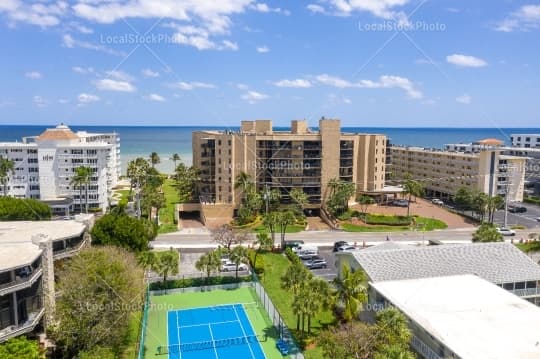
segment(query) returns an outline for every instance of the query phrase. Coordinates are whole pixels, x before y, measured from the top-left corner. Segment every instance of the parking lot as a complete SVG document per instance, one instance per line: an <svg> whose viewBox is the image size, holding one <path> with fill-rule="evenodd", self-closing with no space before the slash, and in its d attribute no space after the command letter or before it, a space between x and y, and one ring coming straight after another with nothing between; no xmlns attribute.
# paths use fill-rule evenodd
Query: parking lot
<svg viewBox="0 0 540 359"><path fill-rule="evenodd" d="M327 263L327 267L322 269L316 269L310 270L314 275L323 279L329 281L333 280L337 275L337 269L335 266L335 254L333 253L331 248L327 247L318 247L318 256L324 259Z"/></svg>
<svg viewBox="0 0 540 359"><path fill-rule="evenodd" d="M522 225L528 228L532 228L540 226L540 222L536 219L540 217L540 207L535 205L525 203L521 204L518 205L527 208L527 211L524 213L512 213L508 212L507 217L507 221L508 227L515 225ZM495 223L502 225L504 222L504 210L498 210L495 214Z"/></svg>

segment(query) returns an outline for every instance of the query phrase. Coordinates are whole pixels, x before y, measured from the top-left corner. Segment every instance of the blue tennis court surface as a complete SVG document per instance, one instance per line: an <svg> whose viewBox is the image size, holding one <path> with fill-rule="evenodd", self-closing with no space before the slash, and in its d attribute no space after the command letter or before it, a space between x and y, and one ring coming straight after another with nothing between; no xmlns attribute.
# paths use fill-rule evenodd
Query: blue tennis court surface
<svg viewBox="0 0 540 359"><path fill-rule="evenodd" d="M247 316L242 304L234 304L200 308L186 309L168 312L168 355L170 359L245 359L265 359L265 355L259 342L262 338L256 335Z"/></svg>

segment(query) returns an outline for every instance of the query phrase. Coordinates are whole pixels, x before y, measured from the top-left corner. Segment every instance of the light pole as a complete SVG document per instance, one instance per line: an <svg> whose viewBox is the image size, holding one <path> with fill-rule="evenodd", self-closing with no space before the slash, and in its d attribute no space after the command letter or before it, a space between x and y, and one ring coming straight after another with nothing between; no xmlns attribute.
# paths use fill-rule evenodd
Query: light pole
<svg viewBox="0 0 540 359"><path fill-rule="evenodd" d="M265 189L264 191L263 198L265 202L265 213L268 214L269 208L269 195L268 186L266 182L265 185Z"/></svg>

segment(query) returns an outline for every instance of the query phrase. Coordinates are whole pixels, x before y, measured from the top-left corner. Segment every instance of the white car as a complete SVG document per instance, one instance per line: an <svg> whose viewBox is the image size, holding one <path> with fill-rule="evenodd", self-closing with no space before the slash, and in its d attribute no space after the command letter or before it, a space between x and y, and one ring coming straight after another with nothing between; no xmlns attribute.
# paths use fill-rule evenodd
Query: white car
<svg viewBox="0 0 540 359"><path fill-rule="evenodd" d="M229 262L221 265L221 271L225 272L232 271L236 271L236 264L231 262ZM248 268L246 264L242 263L238 265L238 271L246 271Z"/></svg>
<svg viewBox="0 0 540 359"><path fill-rule="evenodd" d="M432 203L438 205L444 205L444 202L441 200L437 198L433 199L432 198Z"/></svg>
<svg viewBox="0 0 540 359"><path fill-rule="evenodd" d="M339 252L350 251L354 251L358 249L354 246L349 245L345 245L340 247L336 250Z"/></svg>
<svg viewBox="0 0 540 359"><path fill-rule="evenodd" d="M497 228L497 231L503 235L504 236L515 236L516 232L514 230L506 228Z"/></svg>

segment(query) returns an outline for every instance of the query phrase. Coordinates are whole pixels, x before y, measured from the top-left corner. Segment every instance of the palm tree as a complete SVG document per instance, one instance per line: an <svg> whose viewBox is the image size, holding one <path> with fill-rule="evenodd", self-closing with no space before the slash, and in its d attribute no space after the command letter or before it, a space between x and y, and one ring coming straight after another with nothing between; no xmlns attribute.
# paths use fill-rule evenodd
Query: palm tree
<svg viewBox="0 0 540 359"><path fill-rule="evenodd" d="M170 159L173 161L174 165L174 169L176 170L176 168L177 162L181 160L181 157L176 153L174 153Z"/></svg>
<svg viewBox="0 0 540 359"><path fill-rule="evenodd" d="M319 278L313 278L306 284L307 299L305 303L306 305L305 313L308 319L307 327L308 333L311 333L311 321L312 317L316 315L321 309L326 309L330 308L333 303L331 290L328 282Z"/></svg>
<svg viewBox="0 0 540 359"><path fill-rule="evenodd" d="M293 298L302 297L299 295L303 285L313 277L312 273L308 271L304 265L300 261L293 263L289 266L284 274L281 278L281 286L283 289L291 291L293 295ZM298 299L296 305L298 306L297 310L293 309L297 317L297 330L299 330L300 324L300 316L302 313L301 307L305 304L300 302L301 299Z"/></svg>
<svg viewBox="0 0 540 359"><path fill-rule="evenodd" d="M267 214L263 216L263 224L267 227L270 232L273 246L275 243L275 234L277 231L277 227L279 222L280 212L275 211Z"/></svg>
<svg viewBox="0 0 540 359"><path fill-rule="evenodd" d="M251 176L245 172L242 171L236 176L235 181L234 188L237 189L241 189L241 190L243 194L243 199L245 199L248 191L250 187L252 184Z"/></svg>
<svg viewBox="0 0 540 359"><path fill-rule="evenodd" d="M157 152L152 152L150 155L150 162L153 169L157 163L158 165L160 162L160 158Z"/></svg>
<svg viewBox="0 0 540 359"><path fill-rule="evenodd" d="M473 233L472 242L498 242L503 241L503 236L497 229L493 224L484 223Z"/></svg>
<svg viewBox="0 0 540 359"><path fill-rule="evenodd" d="M146 271L147 270L158 271L158 258L155 253L156 252L150 251L145 251L140 253L137 257L137 261L140 266Z"/></svg>
<svg viewBox="0 0 540 359"><path fill-rule="evenodd" d="M2 183L3 187L3 195L7 197L7 185L9 177L9 176L14 174L15 172L14 167L14 163L13 161L8 159L1 156L0 157L0 182Z"/></svg>
<svg viewBox="0 0 540 359"><path fill-rule="evenodd" d="M379 311L376 315L376 324L378 331L377 330L380 342L384 345L392 346L396 345L401 347L403 350L407 350L411 339L411 334L406 317L397 309L392 307Z"/></svg>
<svg viewBox="0 0 540 359"><path fill-rule="evenodd" d="M308 195L301 189L297 188L293 188L289 193L290 197L294 203L298 206L301 211L303 211L304 207L309 201Z"/></svg>
<svg viewBox="0 0 540 359"><path fill-rule="evenodd" d="M273 239L269 236L267 232L258 232L256 236L256 241L253 243L258 246L254 256L253 265L254 269L256 267L257 259L257 257L260 251L265 250L272 248L273 244Z"/></svg>
<svg viewBox="0 0 540 359"><path fill-rule="evenodd" d="M288 226L295 223L296 219L293 212L291 210L287 210L282 212L278 212L277 223L280 230L281 240L281 249L283 250L285 247L285 240L286 230Z"/></svg>
<svg viewBox="0 0 540 359"><path fill-rule="evenodd" d="M248 261L248 253L247 248L244 247L240 245L238 245L231 250L230 255L230 261L234 263L236 267L235 268L236 273L235 274L236 278L238 278L238 269L240 264Z"/></svg>
<svg viewBox="0 0 540 359"><path fill-rule="evenodd" d="M85 186L85 213L88 213L88 184L90 180L92 174L92 170L90 167L80 166L75 169L75 174L72 178L70 182L71 186L79 187L79 204L81 214L82 212L82 202L83 204L82 198L83 198L82 194L83 186Z"/></svg>
<svg viewBox="0 0 540 359"><path fill-rule="evenodd" d="M504 198L499 195L495 195L497 196L492 196L488 198L487 203L488 217L489 223L493 223L494 221L494 216L496 211L504 206Z"/></svg>
<svg viewBox="0 0 540 359"><path fill-rule="evenodd" d="M335 278L333 282L336 288L336 300L343 305L344 309L343 317L347 321L351 321L352 319L357 317L363 303L367 302L367 291L364 284L366 281L366 274L361 270L351 271L348 265L343 264L342 272L340 277Z"/></svg>
<svg viewBox="0 0 540 359"><path fill-rule="evenodd" d="M328 197L332 197L337 191L337 190L339 187L339 183L340 183L339 179L335 178L332 178L328 183L328 188L330 191Z"/></svg>
<svg viewBox="0 0 540 359"><path fill-rule="evenodd" d="M163 282L166 287L167 277L170 274L174 275L178 274L179 269L178 268L178 252L177 252L171 248L170 250L166 252L161 254L158 261L158 273L163 276Z"/></svg>
<svg viewBox="0 0 540 359"><path fill-rule="evenodd" d="M212 251L200 257L195 264L196 269L203 272L206 272L207 276L207 281L213 271L218 271L221 264L221 259L218 251Z"/></svg>

